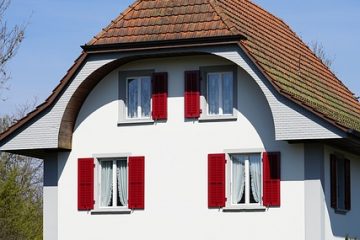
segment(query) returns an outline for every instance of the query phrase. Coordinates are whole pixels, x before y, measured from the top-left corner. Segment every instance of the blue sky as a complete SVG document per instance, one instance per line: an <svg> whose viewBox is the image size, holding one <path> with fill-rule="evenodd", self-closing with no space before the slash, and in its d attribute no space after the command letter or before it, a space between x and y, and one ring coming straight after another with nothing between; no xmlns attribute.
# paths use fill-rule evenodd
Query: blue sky
<svg viewBox="0 0 360 240"><path fill-rule="evenodd" d="M8 99L4 102L0 100L0 114L13 113L17 105L22 104L37 97L39 105L45 100L81 52L80 45L84 44L134 1L126 0L30 0L13 0L6 17L9 25L27 23L25 39L21 45L18 53L8 66L8 69L11 73L10 90L1 94ZM335 60L332 68L335 73L356 95L360 96L360 76L359 72L360 64L359 58L360 54L360 0L337 1L333 0L253 0L259 5L282 19L307 43L314 41L322 43L329 57Z"/></svg>

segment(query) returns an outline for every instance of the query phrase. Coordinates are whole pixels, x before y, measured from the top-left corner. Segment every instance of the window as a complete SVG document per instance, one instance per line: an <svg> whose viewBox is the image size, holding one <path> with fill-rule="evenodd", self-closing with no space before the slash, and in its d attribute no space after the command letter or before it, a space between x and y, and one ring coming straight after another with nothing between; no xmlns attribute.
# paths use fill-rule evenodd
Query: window
<svg viewBox="0 0 360 240"><path fill-rule="evenodd" d="M200 84L202 98L201 99L201 111L200 120L207 121L224 119L225 120L236 120L235 112L234 110L237 106L237 68L234 66L228 65L230 66L221 66L201 67L200 69L202 82Z"/></svg>
<svg viewBox="0 0 360 240"><path fill-rule="evenodd" d="M96 162L94 158L78 158L78 211L89 211L95 208L95 212L99 211L102 212L114 212L118 211L123 212L129 212L129 209L145 209L145 156L128 156L128 154L120 154L120 157L119 157L106 154L98 157Z"/></svg>
<svg viewBox="0 0 360 240"><path fill-rule="evenodd" d="M246 153L237 152L233 152L228 154L220 153L208 155L208 208L214 208L239 209L257 208L264 209L262 206L269 207L280 207L280 181L280 152Z"/></svg>
<svg viewBox="0 0 360 240"><path fill-rule="evenodd" d="M127 79L127 117L131 119L144 118L150 118L151 110L151 78L148 76L141 77L131 77Z"/></svg>
<svg viewBox="0 0 360 240"><path fill-rule="evenodd" d="M207 73L207 84L208 88L207 91L208 97L207 95L208 103L208 115L232 115L233 111L233 72L223 72L221 73Z"/></svg>
<svg viewBox="0 0 360 240"><path fill-rule="evenodd" d="M168 87L168 76L166 72L156 73L152 70L139 70L137 71L123 71L119 72L119 117L118 124L147 123L151 123L158 120L167 120L167 109Z"/></svg>
<svg viewBox="0 0 360 240"><path fill-rule="evenodd" d="M99 198L100 208L109 207L128 207L128 162L126 157L121 159L109 160L101 160L100 163L99 183L100 187L100 191Z"/></svg>
<svg viewBox="0 0 360 240"><path fill-rule="evenodd" d="M330 159L331 177L331 207L339 211L344 212L351 210L351 186L350 165L350 161L340 156L335 155L331 155Z"/></svg>
<svg viewBox="0 0 360 240"><path fill-rule="evenodd" d="M262 170L261 157L260 153L256 154L235 154L231 155L231 179L230 186L231 204L233 205L244 204L248 205L251 204L255 204L259 205L261 203L262 191Z"/></svg>

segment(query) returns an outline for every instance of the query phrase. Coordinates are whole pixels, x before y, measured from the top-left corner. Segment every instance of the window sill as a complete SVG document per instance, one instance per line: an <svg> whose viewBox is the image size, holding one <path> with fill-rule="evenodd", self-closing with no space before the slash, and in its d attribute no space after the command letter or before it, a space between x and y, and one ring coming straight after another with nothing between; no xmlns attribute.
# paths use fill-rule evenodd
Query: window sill
<svg viewBox="0 0 360 240"><path fill-rule="evenodd" d="M94 215L112 214L129 214L133 211L131 209L125 208L116 208L112 209L98 209L91 211L91 214Z"/></svg>
<svg viewBox="0 0 360 240"><path fill-rule="evenodd" d="M118 126L121 125L131 125L135 124L133 125L146 124L153 124L154 122L154 120L152 119L127 119L125 120L119 120L118 122Z"/></svg>
<svg viewBox="0 0 360 240"><path fill-rule="evenodd" d="M334 209L335 213L337 214L346 215L349 211L350 210L340 209Z"/></svg>
<svg viewBox="0 0 360 240"><path fill-rule="evenodd" d="M253 211L266 211L267 208L264 206L254 206L248 205L246 206L228 206L224 208L223 209L224 212L236 212Z"/></svg>
<svg viewBox="0 0 360 240"><path fill-rule="evenodd" d="M237 116L231 115L217 115L213 116L205 115L206 116L202 116L199 118L199 122L203 122L220 121L235 121L237 120Z"/></svg>

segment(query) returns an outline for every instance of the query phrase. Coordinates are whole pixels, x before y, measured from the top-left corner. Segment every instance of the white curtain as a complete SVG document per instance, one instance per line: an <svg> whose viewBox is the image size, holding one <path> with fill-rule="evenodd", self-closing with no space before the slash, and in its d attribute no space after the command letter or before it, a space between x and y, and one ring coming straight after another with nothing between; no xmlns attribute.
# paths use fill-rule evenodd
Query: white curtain
<svg viewBox="0 0 360 240"><path fill-rule="evenodd" d="M150 115L150 110L151 102L150 104L151 96L151 81L149 77L145 77L141 79L141 101L142 117L149 117Z"/></svg>
<svg viewBox="0 0 360 240"><path fill-rule="evenodd" d="M121 161L117 161L117 173L118 191L118 195L122 206L126 206L128 203L128 186L127 165L127 161L125 160L119 160Z"/></svg>
<svg viewBox="0 0 360 240"><path fill-rule="evenodd" d="M245 157L242 155L233 155L232 158L232 203L235 204L239 203L243 197L245 184L245 165L244 167L245 161Z"/></svg>
<svg viewBox="0 0 360 240"><path fill-rule="evenodd" d="M111 201L112 191L113 185L113 181L112 176L113 178L113 172L112 168L113 166L113 162L111 161L102 161L101 164L101 206L110 206L112 205L110 201Z"/></svg>
<svg viewBox="0 0 360 240"><path fill-rule="evenodd" d="M136 118L138 117L138 113L137 109L138 105L138 80L136 79L129 79L128 82L128 101L127 105L128 109L128 117L131 118Z"/></svg>
<svg viewBox="0 0 360 240"><path fill-rule="evenodd" d="M251 186L252 192L254 199L257 203L259 203L261 198L261 158L259 154L252 154L248 157L250 157L250 170Z"/></svg>
<svg viewBox="0 0 360 240"><path fill-rule="evenodd" d="M220 75L218 74L208 74L208 96L209 114L211 115L215 115L219 114L219 89Z"/></svg>
<svg viewBox="0 0 360 240"><path fill-rule="evenodd" d="M221 76L223 77L222 84L223 82L222 88L223 104L222 109L223 107L223 114L232 114L233 112L233 74L229 72L230 73L225 73Z"/></svg>

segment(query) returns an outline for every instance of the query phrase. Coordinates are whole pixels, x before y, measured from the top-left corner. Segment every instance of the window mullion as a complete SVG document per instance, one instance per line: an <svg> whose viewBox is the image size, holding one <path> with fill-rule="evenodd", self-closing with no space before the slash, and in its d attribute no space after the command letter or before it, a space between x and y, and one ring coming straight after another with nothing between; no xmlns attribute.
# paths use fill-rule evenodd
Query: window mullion
<svg viewBox="0 0 360 240"><path fill-rule="evenodd" d="M245 161L245 204L249 204L250 202L250 184L249 167L249 161L247 158Z"/></svg>
<svg viewBox="0 0 360 240"><path fill-rule="evenodd" d="M222 91L223 85L222 75L223 74L219 73L219 84L218 82L219 86L218 84L219 88L219 115L223 115L223 89Z"/></svg>
<svg viewBox="0 0 360 240"><path fill-rule="evenodd" d="M140 118L142 117L141 113L142 114L141 97L141 86L142 88L141 84L142 84L141 78L138 78L138 97L137 95L138 99L138 104L137 109L138 113L138 117Z"/></svg>
<svg viewBox="0 0 360 240"><path fill-rule="evenodd" d="M113 190L112 194L113 198L112 205L113 207L117 205L117 190L116 192L117 186L117 176L116 172L117 168L116 161L115 159L113 162L113 180L112 178L113 183L113 187L112 191Z"/></svg>

